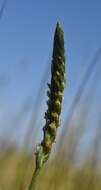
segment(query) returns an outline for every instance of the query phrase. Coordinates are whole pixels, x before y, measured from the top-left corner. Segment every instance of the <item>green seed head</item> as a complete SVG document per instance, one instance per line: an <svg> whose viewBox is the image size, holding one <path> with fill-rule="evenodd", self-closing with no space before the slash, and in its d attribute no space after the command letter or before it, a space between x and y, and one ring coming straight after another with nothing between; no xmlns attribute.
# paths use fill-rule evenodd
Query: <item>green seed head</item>
<svg viewBox="0 0 101 190"><path fill-rule="evenodd" d="M35 159L38 159L38 154L40 158L41 165L45 163L45 162L48 158L52 147L52 145L55 140L57 129L59 127L59 123L62 104L63 94L65 83L65 62L64 43L64 34L61 28L61 26L59 22L57 22L57 23L54 36L53 51L52 55L51 72L51 81L49 85L48 83L48 88L47 93L48 99L47 104L48 108L46 112L45 113L45 117L46 123L43 129L44 135L42 143L40 144L41 148L42 149L38 149L37 154L37 158Z"/></svg>

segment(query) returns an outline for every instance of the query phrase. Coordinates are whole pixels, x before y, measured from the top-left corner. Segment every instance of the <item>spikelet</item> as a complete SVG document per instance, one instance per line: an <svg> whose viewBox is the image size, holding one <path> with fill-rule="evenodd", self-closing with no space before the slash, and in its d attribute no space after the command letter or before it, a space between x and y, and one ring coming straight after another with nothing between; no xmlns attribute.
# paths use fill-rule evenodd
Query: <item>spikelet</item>
<svg viewBox="0 0 101 190"><path fill-rule="evenodd" d="M36 170L42 167L42 166L47 160L50 154L53 142L55 141L57 129L59 126L59 122L61 110L61 106L63 97L63 93L65 84L65 64L64 45L64 36L63 32L59 23L57 23L54 38L53 51L51 69L51 82L52 83L48 84L48 89L47 93L48 99L47 104L48 108L46 112L45 113L45 118L46 122L44 127L43 130L44 135L43 136L43 141L40 143L42 144L37 145L36 152Z"/></svg>

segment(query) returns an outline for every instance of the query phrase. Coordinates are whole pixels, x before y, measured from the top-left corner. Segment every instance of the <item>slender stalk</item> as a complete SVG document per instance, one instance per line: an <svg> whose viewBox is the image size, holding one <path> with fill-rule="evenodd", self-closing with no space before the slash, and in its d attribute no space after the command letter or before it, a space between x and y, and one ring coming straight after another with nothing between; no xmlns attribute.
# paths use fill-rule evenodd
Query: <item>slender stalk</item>
<svg viewBox="0 0 101 190"><path fill-rule="evenodd" d="M60 123L60 116L62 104L63 94L65 83L65 68L64 41L64 36L63 32L59 23L57 23L54 38L53 51L51 69L51 81L49 85L48 83L48 89L47 93L48 99L47 103L48 107L47 111L45 113L45 120L46 122L44 127L43 128L43 139L41 143L37 145L36 150L36 168L34 173L32 177L31 183L29 187L29 190L36 190L36 179L40 171L40 170L44 164L48 159L51 152L52 146L55 140L56 136L57 128L59 127Z"/></svg>
<svg viewBox="0 0 101 190"><path fill-rule="evenodd" d="M40 171L40 169L35 169L34 174L33 172L32 178L30 183L29 190L33 190L31 189L36 190L36 183L37 177Z"/></svg>

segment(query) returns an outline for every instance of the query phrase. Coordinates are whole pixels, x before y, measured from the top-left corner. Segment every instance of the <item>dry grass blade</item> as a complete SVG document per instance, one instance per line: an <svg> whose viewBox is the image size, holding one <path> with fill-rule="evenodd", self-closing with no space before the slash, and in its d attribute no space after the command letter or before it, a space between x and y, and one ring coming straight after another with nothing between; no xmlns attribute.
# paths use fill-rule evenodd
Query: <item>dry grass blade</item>
<svg viewBox="0 0 101 190"><path fill-rule="evenodd" d="M80 108L81 112L80 110L80 115L78 119L77 126L76 126L75 122L72 122L71 120L71 126L68 130L67 136L66 134L64 137L64 144L68 144L67 145L69 159L72 163L72 160L75 156L75 152L76 148L79 143L80 139L81 139L83 134L86 129L86 125L88 121L88 116L90 115L91 111L91 110L94 106L94 102L96 95L97 84L99 80L100 76L99 71L100 70L99 67L98 67L94 76L94 80L92 82L91 87L89 87L89 92L86 96L83 104L81 108ZM80 107L80 106L79 104L78 107ZM69 142L70 139L70 144Z"/></svg>

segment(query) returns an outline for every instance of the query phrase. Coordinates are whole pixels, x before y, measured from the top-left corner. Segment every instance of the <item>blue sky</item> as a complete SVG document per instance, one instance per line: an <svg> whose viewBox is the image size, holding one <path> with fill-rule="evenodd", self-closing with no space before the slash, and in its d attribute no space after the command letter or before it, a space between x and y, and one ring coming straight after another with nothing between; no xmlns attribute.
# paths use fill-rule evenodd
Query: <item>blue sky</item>
<svg viewBox="0 0 101 190"><path fill-rule="evenodd" d="M66 77L68 80L66 87L65 94L65 100L64 106L65 112L68 110L67 105L69 105L71 100L75 93L75 91L81 76L86 68L88 63L93 57L96 51L101 45L101 0L75 0L53 0L49 1L43 0L44 1L34 0L7 0L6 6L4 10L2 18L0 21L0 93L0 119L1 127L0 132L2 135L2 130L6 129L12 122L12 118L16 116L24 102L31 96L33 96L33 100L34 102L40 85L41 80L44 71L47 66L51 61L53 38L56 22L60 21L64 32L65 38L65 53L67 62L66 69ZM3 0L0 1L0 5L2 5ZM42 110L44 115L44 105Z"/></svg>

